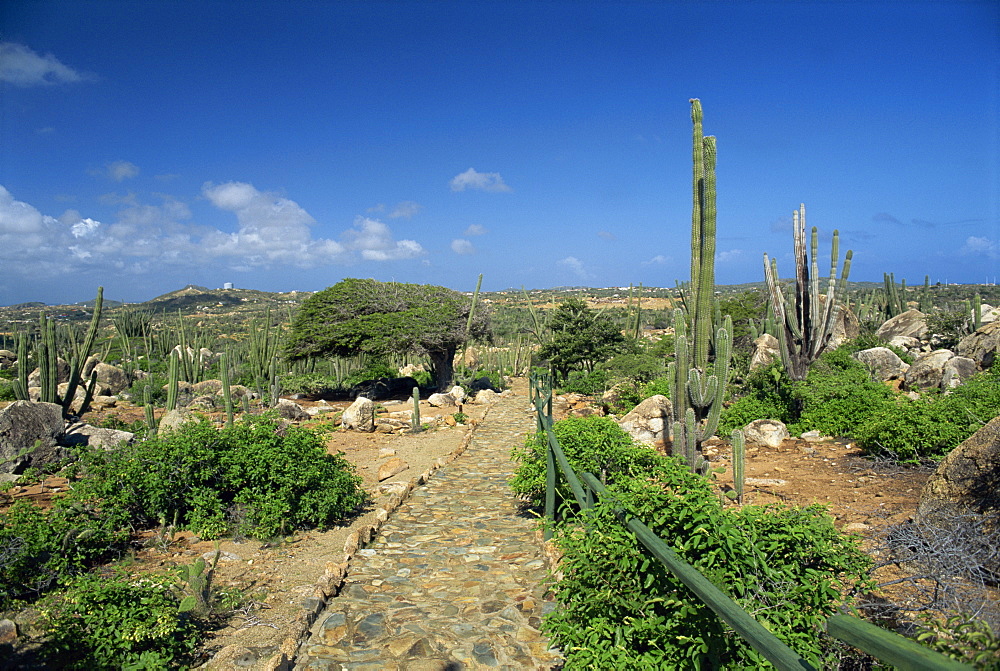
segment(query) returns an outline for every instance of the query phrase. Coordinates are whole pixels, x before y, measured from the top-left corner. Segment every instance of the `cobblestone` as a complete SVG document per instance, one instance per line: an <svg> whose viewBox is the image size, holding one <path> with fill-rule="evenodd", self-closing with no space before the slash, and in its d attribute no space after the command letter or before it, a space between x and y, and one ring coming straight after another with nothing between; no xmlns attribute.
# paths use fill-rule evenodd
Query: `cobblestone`
<svg viewBox="0 0 1000 671"><path fill-rule="evenodd" d="M469 669L547 669L560 667L560 656L539 630L542 616L555 606L544 594L548 565L536 535L536 519L521 512L506 484L514 468L509 451L534 429L534 419L525 394L499 399L476 430L467 450L456 460L439 470L429 482L414 490L408 500L395 511L368 548L357 551L340 594L330 600L298 654L295 669L313 671L333 669L431 671Z"/></svg>

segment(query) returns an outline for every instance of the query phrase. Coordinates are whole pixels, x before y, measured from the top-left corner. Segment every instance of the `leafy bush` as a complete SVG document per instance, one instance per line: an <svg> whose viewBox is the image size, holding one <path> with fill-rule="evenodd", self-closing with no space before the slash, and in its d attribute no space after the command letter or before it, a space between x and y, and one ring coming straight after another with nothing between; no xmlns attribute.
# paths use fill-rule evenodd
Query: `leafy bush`
<svg viewBox="0 0 1000 671"><path fill-rule="evenodd" d="M0 379L0 401L15 401L16 397L12 383L5 379Z"/></svg>
<svg viewBox="0 0 1000 671"><path fill-rule="evenodd" d="M318 373L306 373L304 374L288 374L280 377L280 383L281 389L283 393L294 394L317 395L338 388L338 384L335 379L329 376Z"/></svg>
<svg viewBox="0 0 1000 671"><path fill-rule="evenodd" d="M851 348L842 347L833 351L825 353L811 366L805 380L793 386L793 397L799 405L799 415L794 426L788 429L793 433L811 430L817 430L827 435L842 437L851 437L874 416L893 406L893 392L884 384L874 381L865 367L851 356Z"/></svg>
<svg viewBox="0 0 1000 671"><path fill-rule="evenodd" d="M789 423L796 419L796 403L793 397L792 384L779 361L768 366L760 368L750 373L740 391L741 395L723 409L717 434L728 435L735 429L741 429L749 423L758 419L771 419Z"/></svg>
<svg viewBox="0 0 1000 671"><path fill-rule="evenodd" d="M150 402L155 406L164 406L167 398L167 389L168 379L167 375L160 373L152 373L147 376L140 379L135 379L127 392L132 396L133 402L140 405L144 403L144 397L145 389L149 388Z"/></svg>
<svg viewBox="0 0 1000 671"><path fill-rule="evenodd" d="M649 448L635 443L629 435L611 418L597 416L571 417L555 423L553 429L570 464L577 472L589 471L607 483L623 475L640 475L656 462L657 454ZM538 506L543 502L545 493L546 441L544 434L537 434L528 438L522 446L514 448L511 456L520 463L510 484L514 492L528 498L532 505ZM564 499L571 499L573 495L563 480L559 492Z"/></svg>
<svg viewBox="0 0 1000 671"><path fill-rule="evenodd" d="M76 573L112 557L123 548L128 538L128 532L122 529L118 520L104 512L89 508L63 498L52 509L44 509L28 501L17 501L5 512L0 513L0 608L10 604L13 600L34 597L46 590L59 578Z"/></svg>
<svg viewBox="0 0 1000 671"><path fill-rule="evenodd" d="M600 395L610 387L611 377L607 371L602 369L598 369L590 372L584 371L573 371L569 373L566 379L560 387L560 393L576 393L586 395Z"/></svg>
<svg viewBox="0 0 1000 671"><path fill-rule="evenodd" d="M894 403L882 406L858 426L855 433L859 446L872 453L887 452L904 461L916 461L923 457L940 457L945 455L989 421L1000 414L1000 373L991 370L977 375L947 394L928 393L915 400L904 396L897 397Z"/></svg>
<svg viewBox="0 0 1000 671"><path fill-rule="evenodd" d="M52 667L76 669L158 669L173 668L190 661L189 656L202 638L197 621L179 611L179 600L173 579L163 577L147 577L137 581L82 575L64 581L65 590L50 595L40 603L41 619L45 634L41 650Z"/></svg>
<svg viewBox="0 0 1000 671"><path fill-rule="evenodd" d="M352 387L364 381L380 378L395 378L399 376L398 369L394 367L382 360L368 360L364 366L354 371L345 377L341 382L342 386L348 388Z"/></svg>
<svg viewBox="0 0 1000 671"><path fill-rule="evenodd" d="M705 478L692 474L681 461L653 454L656 462L635 477L618 477L609 487L615 494L581 515L580 524L569 522L558 527L555 539L562 552L562 578L553 589L561 607L547 617L543 627L565 654L567 668L760 668L768 664L642 547L618 518L615 509L622 505L643 521L683 557L793 649L821 669L830 661L832 644L823 634L823 624L844 600L843 593L867 586L866 575L870 561L851 539L838 534L822 508L746 507L742 509L724 509Z"/></svg>
<svg viewBox="0 0 1000 671"><path fill-rule="evenodd" d="M175 519L203 537L215 537L233 529L261 539L306 526L325 526L345 517L366 499L360 479L342 455L327 455L321 437L305 427L282 427L275 418L267 416L250 416L219 431L206 421L188 423L175 432L107 452L88 452L85 461L90 476L78 485L78 495L101 501L103 507L116 510L135 526L151 526L161 519Z"/></svg>

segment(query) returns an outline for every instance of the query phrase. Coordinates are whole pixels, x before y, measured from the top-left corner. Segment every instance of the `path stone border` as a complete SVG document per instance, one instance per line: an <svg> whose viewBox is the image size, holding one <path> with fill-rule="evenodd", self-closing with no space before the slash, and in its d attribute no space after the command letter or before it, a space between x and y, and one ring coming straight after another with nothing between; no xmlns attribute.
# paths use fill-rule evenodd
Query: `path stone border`
<svg viewBox="0 0 1000 671"><path fill-rule="evenodd" d="M407 500L414 489L426 483L439 469L455 460L465 452L480 425L486 420L493 408L489 405L479 421L472 424L459 445L448 455L437 458L431 467L406 483L390 483L397 491L388 493L386 498L376 506L373 523L364 523L353 529L344 544L342 561L327 561L323 574L316 583L310 595L302 601L302 610L290 626L290 630L282 639L277 652L256 668L265 671L288 671L293 668L300 645L307 640L312 626L331 598L335 597L343 586L352 560L356 553L375 538L391 514ZM219 669L228 667L225 660L240 646L225 646L202 668Z"/></svg>

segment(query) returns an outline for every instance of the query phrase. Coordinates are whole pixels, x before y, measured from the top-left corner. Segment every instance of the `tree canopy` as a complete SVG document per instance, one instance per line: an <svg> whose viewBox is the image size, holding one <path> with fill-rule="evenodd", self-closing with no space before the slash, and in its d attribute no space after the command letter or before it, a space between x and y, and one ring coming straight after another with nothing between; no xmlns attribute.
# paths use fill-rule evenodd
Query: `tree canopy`
<svg viewBox="0 0 1000 671"><path fill-rule="evenodd" d="M628 340L609 316L592 311L582 299L569 298L561 302L553 314L549 326L552 332L552 339L539 350L539 357L548 361L564 380L570 370L582 368L592 372L594 364L607 360L628 349Z"/></svg>
<svg viewBox="0 0 1000 671"><path fill-rule="evenodd" d="M284 351L291 360L330 355L347 356L365 353L377 356L406 353L425 354L430 357L436 386L441 389L451 384L453 374L453 359L458 348L468 339L484 337L489 334L489 315L481 308L476 309L470 324L469 317L473 305L471 297L441 286L381 282L371 279L346 279L313 295L302 304L295 316Z"/></svg>

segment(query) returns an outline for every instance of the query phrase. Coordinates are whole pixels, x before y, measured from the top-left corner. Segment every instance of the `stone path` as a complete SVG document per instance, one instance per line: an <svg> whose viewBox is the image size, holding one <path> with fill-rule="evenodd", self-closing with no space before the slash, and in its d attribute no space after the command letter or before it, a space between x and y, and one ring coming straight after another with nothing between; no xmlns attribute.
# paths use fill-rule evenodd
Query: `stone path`
<svg viewBox="0 0 1000 671"><path fill-rule="evenodd" d="M539 632L542 615L555 607L543 595L548 566L535 535L536 521L519 513L517 504L506 483L515 466L509 457L511 448L535 427L526 394L499 399L476 430L468 448L457 460L439 470L428 483L414 490L407 501L393 514L369 548L357 552L343 588L316 621L308 641L300 649L295 668L299 671L337 669L377 670L542 669L559 668L560 657Z"/></svg>

